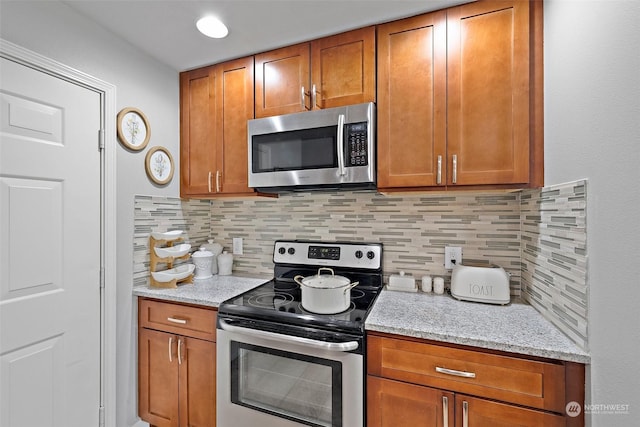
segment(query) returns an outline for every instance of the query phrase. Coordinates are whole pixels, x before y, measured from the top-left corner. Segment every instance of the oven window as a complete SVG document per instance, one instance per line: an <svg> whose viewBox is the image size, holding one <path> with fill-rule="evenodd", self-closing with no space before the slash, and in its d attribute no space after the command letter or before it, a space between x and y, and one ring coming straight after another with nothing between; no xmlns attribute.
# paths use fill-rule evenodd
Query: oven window
<svg viewBox="0 0 640 427"><path fill-rule="evenodd" d="M337 126L329 126L320 128L300 130L253 136L252 141L252 169L253 173L296 170L332 168L337 167L336 140Z"/></svg>
<svg viewBox="0 0 640 427"><path fill-rule="evenodd" d="M312 426L342 427L342 367L340 362L232 341L231 346L231 397L233 403Z"/></svg>

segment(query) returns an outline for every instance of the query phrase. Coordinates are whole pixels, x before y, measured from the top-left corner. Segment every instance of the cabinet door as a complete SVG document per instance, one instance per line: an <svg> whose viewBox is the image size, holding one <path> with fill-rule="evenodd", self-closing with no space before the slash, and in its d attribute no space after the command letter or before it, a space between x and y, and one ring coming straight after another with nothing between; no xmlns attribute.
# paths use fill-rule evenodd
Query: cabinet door
<svg viewBox="0 0 640 427"><path fill-rule="evenodd" d="M378 26L378 188L432 186L445 184L446 146L446 12L440 11Z"/></svg>
<svg viewBox="0 0 640 427"><path fill-rule="evenodd" d="M559 415L511 405L503 403L481 399L463 395L455 395L456 419L456 427L472 426L477 427L558 427L565 426L565 418Z"/></svg>
<svg viewBox="0 0 640 427"><path fill-rule="evenodd" d="M198 339L186 337L180 337L180 379L179 383L180 391L180 427L215 427L216 423L216 347L215 343Z"/></svg>
<svg viewBox="0 0 640 427"><path fill-rule="evenodd" d="M448 61L448 185L505 184L529 183L529 2L515 0L501 1L477 2L449 9L447 25Z"/></svg>
<svg viewBox="0 0 640 427"><path fill-rule="evenodd" d="M145 421L157 427L177 427L179 410L178 401L178 372L177 349L177 339L175 335L143 328L139 328L138 372L139 390L138 394L139 404L139 416Z"/></svg>
<svg viewBox="0 0 640 427"><path fill-rule="evenodd" d="M180 152L181 178L181 196L186 197L211 193L211 174L215 172L216 164L215 129L215 77L213 67L208 67L180 74L181 122L181 148Z"/></svg>
<svg viewBox="0 0 640 427"><path fill-rule="evenodd" d="M305 111L310 105L309 97L310 91L310 47L308 43L303 43L255 55L255 117L258 118Z"/></svg>
<svg viewBox="0 0 640 427"><path fill-rule="evenodd" d="M422 426L445 427L454 426L454 394L436 389L376 377L367 376L367 427L407 427Z"/></svg>
<svg viewBox="0 0 640 427"><path fill-rule="evenodd" d="M253 70L253 56L227 62L216 66L216 146L218 150L215 183L214 187L217 193L231 194L254 193L252 189L248 187L248 144L247 121L253 118L254 99Z"/></svg>
<svg viewBox="0 0 640 427"><path fill-rule="evenodd" d="M312 97L315 101L314 109L328 108L375 101L375 27L372 26L312 41L311 46L311 58L312 88L315 84L316 93Z"/></svg>

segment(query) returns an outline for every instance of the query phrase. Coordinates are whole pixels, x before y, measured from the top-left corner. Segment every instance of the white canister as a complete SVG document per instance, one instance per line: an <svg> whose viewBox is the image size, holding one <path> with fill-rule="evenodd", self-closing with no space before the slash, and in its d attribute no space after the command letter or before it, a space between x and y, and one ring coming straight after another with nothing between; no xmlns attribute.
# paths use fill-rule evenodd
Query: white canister
<svg viewBox="0 0 640 427"><path fill-rule="evenodd" d="M444 292L444 279L441 277L435 277L433 280L433 289L436 294L443 294Z"/></svg>
<svg viewBox="0 0 640 427"><path fill-rule="evenodd" d="M218 274L218 266L217 257L222 253L223 249L222 245L216 242L212 239L208 239L208 243L201 245L201 248L204 248L209 251L213 254L213 260L211 264L211 270L212 274Z"/></svg>
<svg viewBox="0 0 640 427"><path fill-rule="evenodd" d="M218 274L222 276L223 275L232 275L233 256L232 254L227 252L228 251L223 251L218 257Z"/></svg>
<svg viewBox="0 0 640 427"><path fill-rule="evenodd" d="M200 248L199 250L193 253L191 257L194 265L195 265L195 279L204 279L212 277L211 270L211 264L213 261L213 254L209 251L204 248Z"/></svg>
<svg viewBox="0 0 640 427"><path fill-rule="evenodd" d="M423 275L421 279L421 287L422 291L426 293L430 293L432 290L432 279L430 275Z"/></svg>

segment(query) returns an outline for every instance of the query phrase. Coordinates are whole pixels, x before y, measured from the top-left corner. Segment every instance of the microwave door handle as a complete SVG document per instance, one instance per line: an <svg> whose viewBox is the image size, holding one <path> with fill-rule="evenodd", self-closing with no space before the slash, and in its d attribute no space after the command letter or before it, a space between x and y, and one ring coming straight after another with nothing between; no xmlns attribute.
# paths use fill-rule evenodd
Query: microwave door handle
<svg viewBox="0 0 640 427"><path fill-rule="evenodd" d="M338 117L337 134L337 146L338 162L339 174L341 177L346 175L344 153L344 129L345 115L341 113Z"/></svg>
<svg viewBox="0 0 640 427"><path fill-rule="evenodd" d="M304 346L328 351L341 352L346 352L358 349L358 341L338 342L327 342L300 337L285 335L266 331L251 329L232 325L219 318L220 327L225 331L258 338L269 339L283 343L303 345Z"/></svg>

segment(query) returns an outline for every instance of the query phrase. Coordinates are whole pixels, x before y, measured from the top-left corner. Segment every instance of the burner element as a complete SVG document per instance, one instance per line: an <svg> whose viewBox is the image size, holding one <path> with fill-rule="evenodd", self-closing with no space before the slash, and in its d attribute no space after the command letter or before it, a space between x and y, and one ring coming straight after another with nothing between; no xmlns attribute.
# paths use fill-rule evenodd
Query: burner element
<svg viewBox="0 0 640 427"><path fill-rule="evenodd" d="M282 306L293 301L294 301L294 297L290 294L278 292L263 292L250 296L248 300L248 304L255 307L264 308L268 308L273 307L277 309Z"/></svg>

